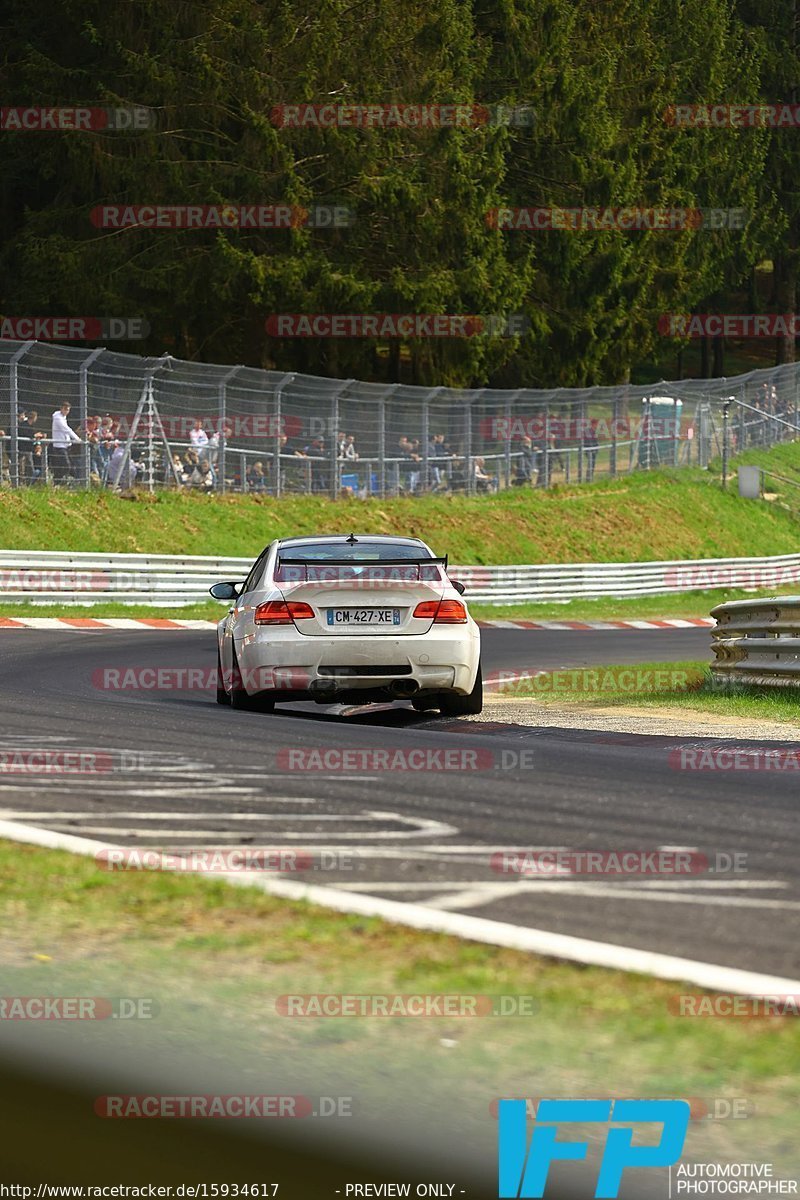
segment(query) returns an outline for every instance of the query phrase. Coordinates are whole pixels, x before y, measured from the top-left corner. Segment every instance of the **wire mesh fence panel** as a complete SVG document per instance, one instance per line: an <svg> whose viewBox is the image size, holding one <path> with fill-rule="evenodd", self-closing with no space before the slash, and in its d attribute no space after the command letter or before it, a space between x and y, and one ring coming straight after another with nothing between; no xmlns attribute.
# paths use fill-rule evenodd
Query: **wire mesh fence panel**
<svg viewBox="0 0 800 1200"><path fill-rule="evenodd" d="M642 386L536 389L456 389L333 379L240 366L192 362L30 342L0 341L0 481L10 486L139 487L280 495L313 494L343 499L448 492L476 495L509 489L583 483L661 467L706 466L721 454L725 437L729 454L797 437L800 367L792 363L730 379L692 379Z"/></svg>

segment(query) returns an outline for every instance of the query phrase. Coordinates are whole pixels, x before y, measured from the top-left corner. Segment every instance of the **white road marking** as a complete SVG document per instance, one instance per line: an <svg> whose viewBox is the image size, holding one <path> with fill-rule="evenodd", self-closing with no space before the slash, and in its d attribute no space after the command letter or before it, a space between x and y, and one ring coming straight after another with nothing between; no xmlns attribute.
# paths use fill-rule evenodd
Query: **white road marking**
<svg viewBox="0 0 800 1200"><path fill-rule="evenodd" d="M284 816L299 820L309 820L320 819L331 820L343 818L332 816L316 817L311 814L236 813L223 811L200 813L192 811L180 812L176 811L168 812L108 811L104 809L99 811L49 811L33 812L22 810L0 810L0 818L13 820L22 818L51 821L62 821L66 819L85 820L99 817L124 820L184 820L191 819L234 821L262 821L282 819ZM290 803L307 801L292 797L282 798ZM361 816L361 820L369 819Z"/></svg>
<svg viewBox="0 0 800 1200"><path fill-rule="evenodd" d="M701 904L705 907L718 906L785 909L790 910L800 909L800 902L778 899L761 899L728 895L718 896L665 889L627 887L622 889L613 883L583 883L565 880L538 883L534 886L523 884L515 890L515 896L525 891L531 894L557 893L606 899L646 900L667 903ZM474 908L509 898L508 885L488 883L451 892L429 902L430 907L445 909ZM780 882L771 886L780 887Z"/></svg>
<svg viewBox="0 0 800 1200"><path fill-rule="evenodd" d="M407 927L448 934L464 939L601 967L646 974L659 978L691 983L711 990L761 996L793 996L800 992L800 980L749 971L681 957L462 914L435 910L429 907L368 895L361 895L336 888L252 874L215 873L210 877L236 886L253 887L273 896L319 904L331 910L379 918ZM122 848L116 845L58 833L8 821L0 821L0 836L16 841L93 857L104 851Z"/></svg>
<svg viewBox="0 0 800 1200"><path fill-rule="evenodd" d="M639 888L656 890L661 887L665 890L698 886L721 890L731 888L742 890L769 890L787 888L788 884L782 881L767 880L727 882L720 881L704 881L700 884L687 883L649 881L641 884L632 884L624 890L638 892ZM336 884L349 890L364 891L375 889L403 892L420 890L453 891L455 881L407 880L408 881L340 883ZM462 881L464 888L506 888L511 893L519 893L520 885L512 883L496 883L492 881L479 880L475 881ZM570 890L579 885L578 881L564 880L558 883L549 880L528 890ZM626 886L622 883L613 882L613 886L621 890Z"/></svg>

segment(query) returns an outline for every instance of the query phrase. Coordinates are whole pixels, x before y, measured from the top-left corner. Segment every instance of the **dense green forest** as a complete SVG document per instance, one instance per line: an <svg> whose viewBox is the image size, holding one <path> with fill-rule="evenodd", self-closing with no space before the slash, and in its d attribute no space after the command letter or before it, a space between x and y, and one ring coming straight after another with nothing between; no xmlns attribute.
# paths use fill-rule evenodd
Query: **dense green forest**
<svg viewBox="0 0 800 1200"><path fill-rule="evenodd" d="M0 135L0 315L143 317L151 332L119 349L356 378L499 387L577 385L625 381L638 361L664 353L657 320L662 313L795 312L800 211L800 125L685 126L674 120L675 105L793 103L798 93L797 12L792 0L433 0L134 0L110 5L93 0L5 0L0 17L2 103L11 106L142 106L149 110L147 129L19 130L6 117ZM528 327L518 336L436 339L271 337L266 317L287 313L525 314ZM739 228L507 230L490 216L497 209L619 207L745 210ZM351 219L332 228L294 219L287 228L98 226L97 209L119 205L340 207ZM477 105L488 118L451 126L287 125L280 114L307 101L314 105ZM769 363L793 360L795 340L788 336L761 347ZM523 106L526 119L497 119L499 106ZM707 355L708 374L721 365L719 339Z"/></svg>

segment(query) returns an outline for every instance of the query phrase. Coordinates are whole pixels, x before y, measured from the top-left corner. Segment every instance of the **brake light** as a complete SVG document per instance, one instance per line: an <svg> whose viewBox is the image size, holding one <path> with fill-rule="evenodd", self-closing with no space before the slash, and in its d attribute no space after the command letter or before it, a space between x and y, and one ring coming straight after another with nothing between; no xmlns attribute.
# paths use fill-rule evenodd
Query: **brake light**
<svg viewBox="0 0 800 1200"><path fill-rule="evenodd" d="M254 619L256 625L291 625L295 620L313 619L315 614L311 606L303 602L270 601L258 605L255 610Z"/></svg>
<svg viewBox="0 0 800 1200"><path fill-rule="evenodd" d="M466 623L467 616L465 607L459 600L444 600L438 601L428 601L420 602L414 609L413 616L417 618L429 619L436 623Z"/></svg>

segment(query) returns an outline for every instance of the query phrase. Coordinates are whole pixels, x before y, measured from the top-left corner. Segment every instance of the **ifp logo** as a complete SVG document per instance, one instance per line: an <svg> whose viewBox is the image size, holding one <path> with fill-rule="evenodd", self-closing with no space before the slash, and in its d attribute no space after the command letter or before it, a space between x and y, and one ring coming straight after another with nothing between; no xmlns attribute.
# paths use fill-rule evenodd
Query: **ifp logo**
<svg viewBox="0 0 800 1200"><path fill-rule="evenodd" d="M669 1167L678 1161L683 1149L690 1116L690 1104L684 1100L540 1100L529 1147L527 1142L526 1101L517 1099L499 1101L499 1200L531 1200L543 1197L551 1162L558 1160L584 1160L589 1144L583 1141L556 1141L559 1125L566 1123L603 1123L612 1125L608 1132L594 1195L597 1200L613 1200L618 1194L625 1168ZM634 1124L653 1123L662 1125L661 1137L657 1145L633 1145Z"/></svg>

